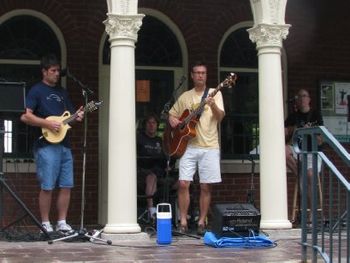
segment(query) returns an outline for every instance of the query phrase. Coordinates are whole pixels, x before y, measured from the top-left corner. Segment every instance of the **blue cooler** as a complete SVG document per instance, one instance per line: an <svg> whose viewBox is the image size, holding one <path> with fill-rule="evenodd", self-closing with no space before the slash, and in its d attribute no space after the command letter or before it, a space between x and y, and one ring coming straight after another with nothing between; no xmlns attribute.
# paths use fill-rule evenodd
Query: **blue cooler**
<svg viewBox="0 0 350 263"><path fill-rule="evenodd" d="M160 244L170 244L172 240L172 224L171 220L172 218L171 205L168 203L161 203L157 205L157 243Z"/></svg>

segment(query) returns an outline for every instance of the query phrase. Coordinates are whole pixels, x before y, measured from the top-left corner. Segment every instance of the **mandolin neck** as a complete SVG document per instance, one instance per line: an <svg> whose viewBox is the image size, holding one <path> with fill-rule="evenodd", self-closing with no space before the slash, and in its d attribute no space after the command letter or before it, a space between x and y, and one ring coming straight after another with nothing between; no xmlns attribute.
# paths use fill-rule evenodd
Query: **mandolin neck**
<svg viewBox="0 0 350 263"><path fill-rule="evenodd" d="M78 114L77 113L73 113L75 114L69 116L69 117L64 120L63 121L64 126L65 125L71 122L77 118Z"/></svg>

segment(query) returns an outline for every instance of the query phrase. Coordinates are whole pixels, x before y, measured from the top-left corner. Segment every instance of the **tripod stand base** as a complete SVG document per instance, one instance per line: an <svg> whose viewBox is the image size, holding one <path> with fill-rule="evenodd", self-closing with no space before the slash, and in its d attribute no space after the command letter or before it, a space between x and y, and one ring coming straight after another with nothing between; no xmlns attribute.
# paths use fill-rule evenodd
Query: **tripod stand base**
<svg viewBox="0 0 350 263"><path fill-rule="evenodd" d="M110 240L103 239L98 237L104 231L102 230L96 230L91 234L85 229L81 229L78 231L73 232L75 233L69 234L67 235L57 239L51 240L48 241L48 244L52 244L55 242L62 241L70 239L77 237L82 239L86 239L91 242L99 241L103 243L105 243L109 245L112 245L112 241Z"/></svg>
<svg viewBox="0 0 350 263"><path fill-rule="evenodd" d="M25 215L24 215L15 221L6 226L1 228L0 231L1 232L18 222L18 221L23 219L25 216L29 216L35 224L48 239L51 239L49 234L39 221L24 203L10 187L6 182L4 177L2 173L0 173L0 187L2 191L3 187L14 199L21 208L25 211ZM1 159L0 157L0 161L2 161Z"/></svg>
<svg viewBox="0 0 350 263"><path fill-rule="evenodd" d="M195 235L188 233L184 233L179 231L173 230L172 231L172 235L175 236L185 236L197 239L201 239L201 236Z"/></svg>

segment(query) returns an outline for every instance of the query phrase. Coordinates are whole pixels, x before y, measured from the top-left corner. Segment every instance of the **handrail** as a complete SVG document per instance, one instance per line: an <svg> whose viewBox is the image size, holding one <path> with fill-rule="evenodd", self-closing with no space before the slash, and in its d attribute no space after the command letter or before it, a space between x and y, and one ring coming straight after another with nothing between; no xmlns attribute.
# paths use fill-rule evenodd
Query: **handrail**
<svg viewBox="0 0 350 263"><path fill-rule="evenodd" d="M318 151L317 137L321 136L324 144L328 145L343 162L345 166L350 167L350 155L346 150L324 126L319 127L301 128L296 130L293 136L293 147L297 154L301 155L301 163L302 189L308 189L307 168L307 159L308 155L312 154L312 176L311 185L312 189L311 206L312 219L311 238L311 244L308 243L307 220L307 194L302 194L302 235L301 239L302 249L302 261L307 262L307 248L312 248L312 262L317 262L317 256L322 257L325 262L332 262L335 260L343 262L350 262L350 213L347 212L350 210L350 183L333 163L329 159L324 153ZM319 180L317 176L321 176L321 196L319 196L317 189ZM321 175L317 169L318 160L321 160L323 167ZM321 203L321 216L319 217L317 207L319 200L323 200ZM325 210L328 210L328 225L325 225L325 219L326 215ZM325 197L329 198L326 206ZM325 180L326 176L328 179L328 186ZM319 218L322 219L319 225ZM324 193L327 188L327 194Z"/></svg>
<svg viewBox="0 0 350 263"><path fill-rule="evenodd" d="M317 135L321 135L324 143L330 146L342 159L349 167L350 165L350 155L347 151L339 142L328 130L326 127L322 126L317 126L315 127L305 128L301 128L296 130L293 136L293 146L296 152L301 152L301 149L299 148L298 141L298 136L305 135L309 135L313 134L317 136Z"/></svg>

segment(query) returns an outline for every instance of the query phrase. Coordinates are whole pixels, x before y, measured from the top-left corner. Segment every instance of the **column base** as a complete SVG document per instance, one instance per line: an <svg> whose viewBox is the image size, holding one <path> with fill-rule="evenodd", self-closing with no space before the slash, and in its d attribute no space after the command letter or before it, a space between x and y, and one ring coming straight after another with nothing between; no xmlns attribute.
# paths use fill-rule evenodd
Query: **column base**
<svg viewBox="0 0 350 263"><path fill-rule="evenodd" d="M292 223L288 220L261 220L260 224L260 228L263 229L291 229L292 227Z"/></svg>
<svg viewBox="0 0 350 263"><path fill-rule="evenodd" d="M123 234L140 233L141 231L141 229L139 225L137 224L106 224L106 226L104 228L104 233L107 234Z"/></svg>
<svg viewBox="0 0 350 263"><path fill-rule="evenodd" d="M128 233L117 234L103 233L101 234L101 238L107 240L111 240L113 245L115 242L119 242L125 243L132 242L130 243L134 245L138 242L141 242L142 245L154 245L154 241L151 241L151 240L148 234L143 232L139 232L141 233Z"/></svg>
<svg viewBox="0 0 350 263"><path fill-rule="evenodd" d="M265 232L271 240L275 240L288 239L294 238L296 239L301 238L301 234L302 232L300 228L295 229L295 228L293 229L270 229L264 230L264 234Z"/></svg>

